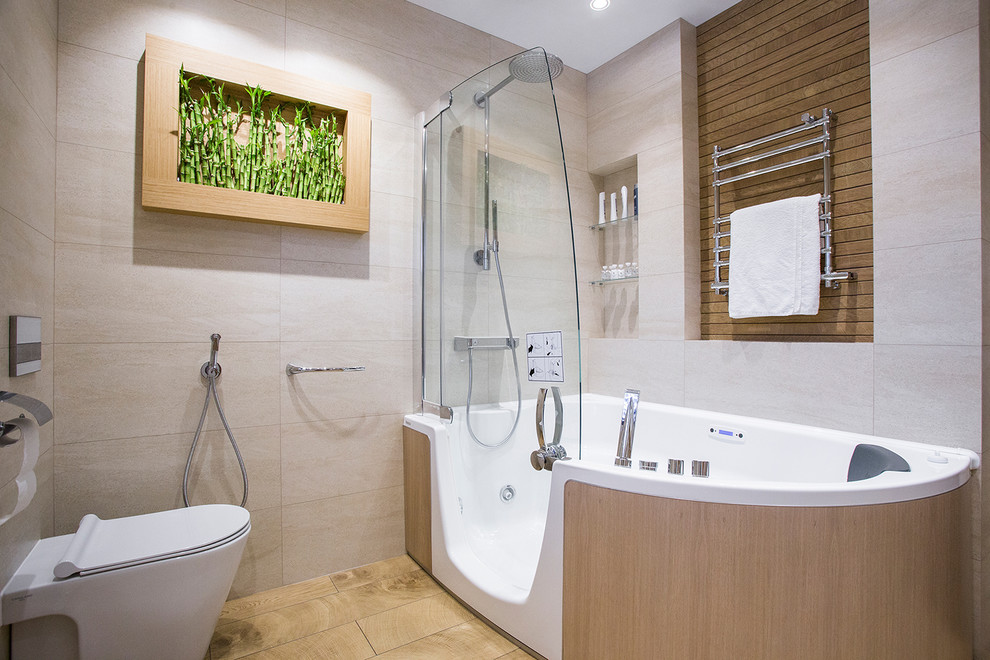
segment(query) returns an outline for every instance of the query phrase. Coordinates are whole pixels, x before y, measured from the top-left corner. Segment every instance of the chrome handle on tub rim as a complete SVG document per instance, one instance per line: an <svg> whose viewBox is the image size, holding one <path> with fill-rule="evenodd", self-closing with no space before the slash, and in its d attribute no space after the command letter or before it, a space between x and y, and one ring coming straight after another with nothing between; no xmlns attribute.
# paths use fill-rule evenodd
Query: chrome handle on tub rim
<svg viewBox="0 0 990 660"><path fill-rule="evenodd" d="M292 376L300 373L317 372L341 372L364 371L366 366L334 367L305 367L291 363L287 363L285 371L288 376Z"/></svg>
<svg viewBox="0 0 990 660"><path fill-rule="evenodd" d="M563 413L563 407L559 387L555 386L550 388L553 396L555 411L555 424L553 440L549 444L545 442L544 412L547 388L540 388L537 398L536 407L536 430L537 438L540 448L531 452L531 463L535 470L552 470L553 463L558 460L568 460L565 448L559 444L562 435Z"/></svg>

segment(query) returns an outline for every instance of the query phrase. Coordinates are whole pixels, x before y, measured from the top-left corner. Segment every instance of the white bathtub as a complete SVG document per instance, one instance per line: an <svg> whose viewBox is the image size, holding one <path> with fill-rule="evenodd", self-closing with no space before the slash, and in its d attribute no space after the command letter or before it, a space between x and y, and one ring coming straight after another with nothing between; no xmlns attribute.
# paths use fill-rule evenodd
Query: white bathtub
<svg viewBox="0 0 990 660"><path fill-rule="evenodd" d="M640 403L630 469L614 466L622 399L584 394L580 459L576 438L578 397L565 397L563 444L574 459L555 463L553 472L533 470L528 456L536 448L533 401L524 403L517 433L505 446L495 449L480 448L465 434L463 409L455 410L452 424L431 415L408 415L405 426L429 438L430 498L433 575L464 602L531 649L552 660L562 657L564 487L569 481L672 500L778 507L842 507L910 501L946 493L965 484L980 460L970 451L650 403ZM908 461L910 472L887 471L862 481L846 482L851 455L859 443L887 448ZM472 410L472 427L483 437L511 424L512 410ZM692 461L708 461L708 478L691 476ZM667 474L668 459L683 460L684 474ZM639 461L657 462L657 472L639 469ZM549 428L553 423L551 406L547 407ZM512 487L512 497L505 501L506 487Z"/></svg>

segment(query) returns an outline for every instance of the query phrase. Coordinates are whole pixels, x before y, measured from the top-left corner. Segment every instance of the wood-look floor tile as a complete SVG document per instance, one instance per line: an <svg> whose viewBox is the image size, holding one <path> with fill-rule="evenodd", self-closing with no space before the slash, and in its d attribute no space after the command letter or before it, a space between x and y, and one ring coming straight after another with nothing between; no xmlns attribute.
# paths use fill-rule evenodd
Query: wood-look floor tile
<svg viewBox="0 0 990 660"><path fill-rule="evenodd" d="M402 555L397 557L377 562L364 566L335 573L330 576L338 590L342 591L360 586L386 578L393 577L421 569L408 555Z"/></svg>
<svg viewBox="0 0 990 660"><path fill-rule="evenodd" d="M329 576L323 576L309 580L265 591L242 598L229 601L225 604L220 616L219 625L247 618L324 596L336 593L337 590Z"/></svg>
<svg viewBox="0 0 990 660"><path fill-rule="evenodd" d="M531 660L536 656L533 656L524 650L522 649L517 649L503 656L501 656L496 660Z"/></svg>
<svg viewBox="0 0 990 660"><path fill-rule="evenodd" d="M379 654L472 619L473 615L446 593L442 593L358 620L358 624L375 650Z"/></svg>
<svg viewBox="0 0 990 660"><path fill-rule="evenodd" d="M374 656L374 651L356 623L353 622L264 650L250 656L250 660L364 660Z"/></svg>
<svg viewBox="0 0 990 660"><path fill-rule="evenodd" d="M514 650L518 650L514 644L491 629L479 619L474 619L431 635L382 654L376 657L389 660L490 660L503 657ZM528 654L523 653L522 658L531 659Z"/></svg>
<svg viewBox="0 0 990 660"><path fill-rule="evenodd" d="M415 601L442 593L442 588L424 571L418 570L413 572L386 579L328 596L321 599L328 605L332 624L337 625L346 621L358 620L408 604Z"/></svg>
<svg viewBox="0 0 990 660"><path fill-rule="evenodd" d="M315 599L223 625L216 629L210 647L213 660L231 660L331 628L330 611L326 603L319 599Z"/></svg>

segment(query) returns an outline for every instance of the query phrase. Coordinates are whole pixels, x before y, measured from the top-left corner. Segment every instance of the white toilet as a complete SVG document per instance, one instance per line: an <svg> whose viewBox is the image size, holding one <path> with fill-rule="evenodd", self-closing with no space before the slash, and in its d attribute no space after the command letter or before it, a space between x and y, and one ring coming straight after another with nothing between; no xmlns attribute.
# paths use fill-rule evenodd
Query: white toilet
<svg viewBox="0 0 990 660"><path fill-rule="evenodd" d="M217 504L199 506L104 521L91 514L81 520L77 533L39 540L0 594L0 623L12 625L12 660L44 658L89 660L150 659L202 660L235 575L250 529L250 514L239 506Z"/></svg>

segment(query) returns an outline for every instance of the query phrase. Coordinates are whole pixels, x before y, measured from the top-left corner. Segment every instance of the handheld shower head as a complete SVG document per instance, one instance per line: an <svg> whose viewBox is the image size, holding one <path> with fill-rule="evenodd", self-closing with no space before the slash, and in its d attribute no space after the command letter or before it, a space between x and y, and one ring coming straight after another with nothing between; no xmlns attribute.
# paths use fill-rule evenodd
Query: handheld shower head
<svg viewBox="0 0 990 660"><path fill-rule="evenodd" d="M486 91L479 91L474 98L475 104L480 107L484 106L488 98L500 90L511 81L516 80L528 83L545 83L559 76L563 70L563 61L557 56L546 52L539 47L516 55L509 63L509 75L495 86Z"/></svg>

